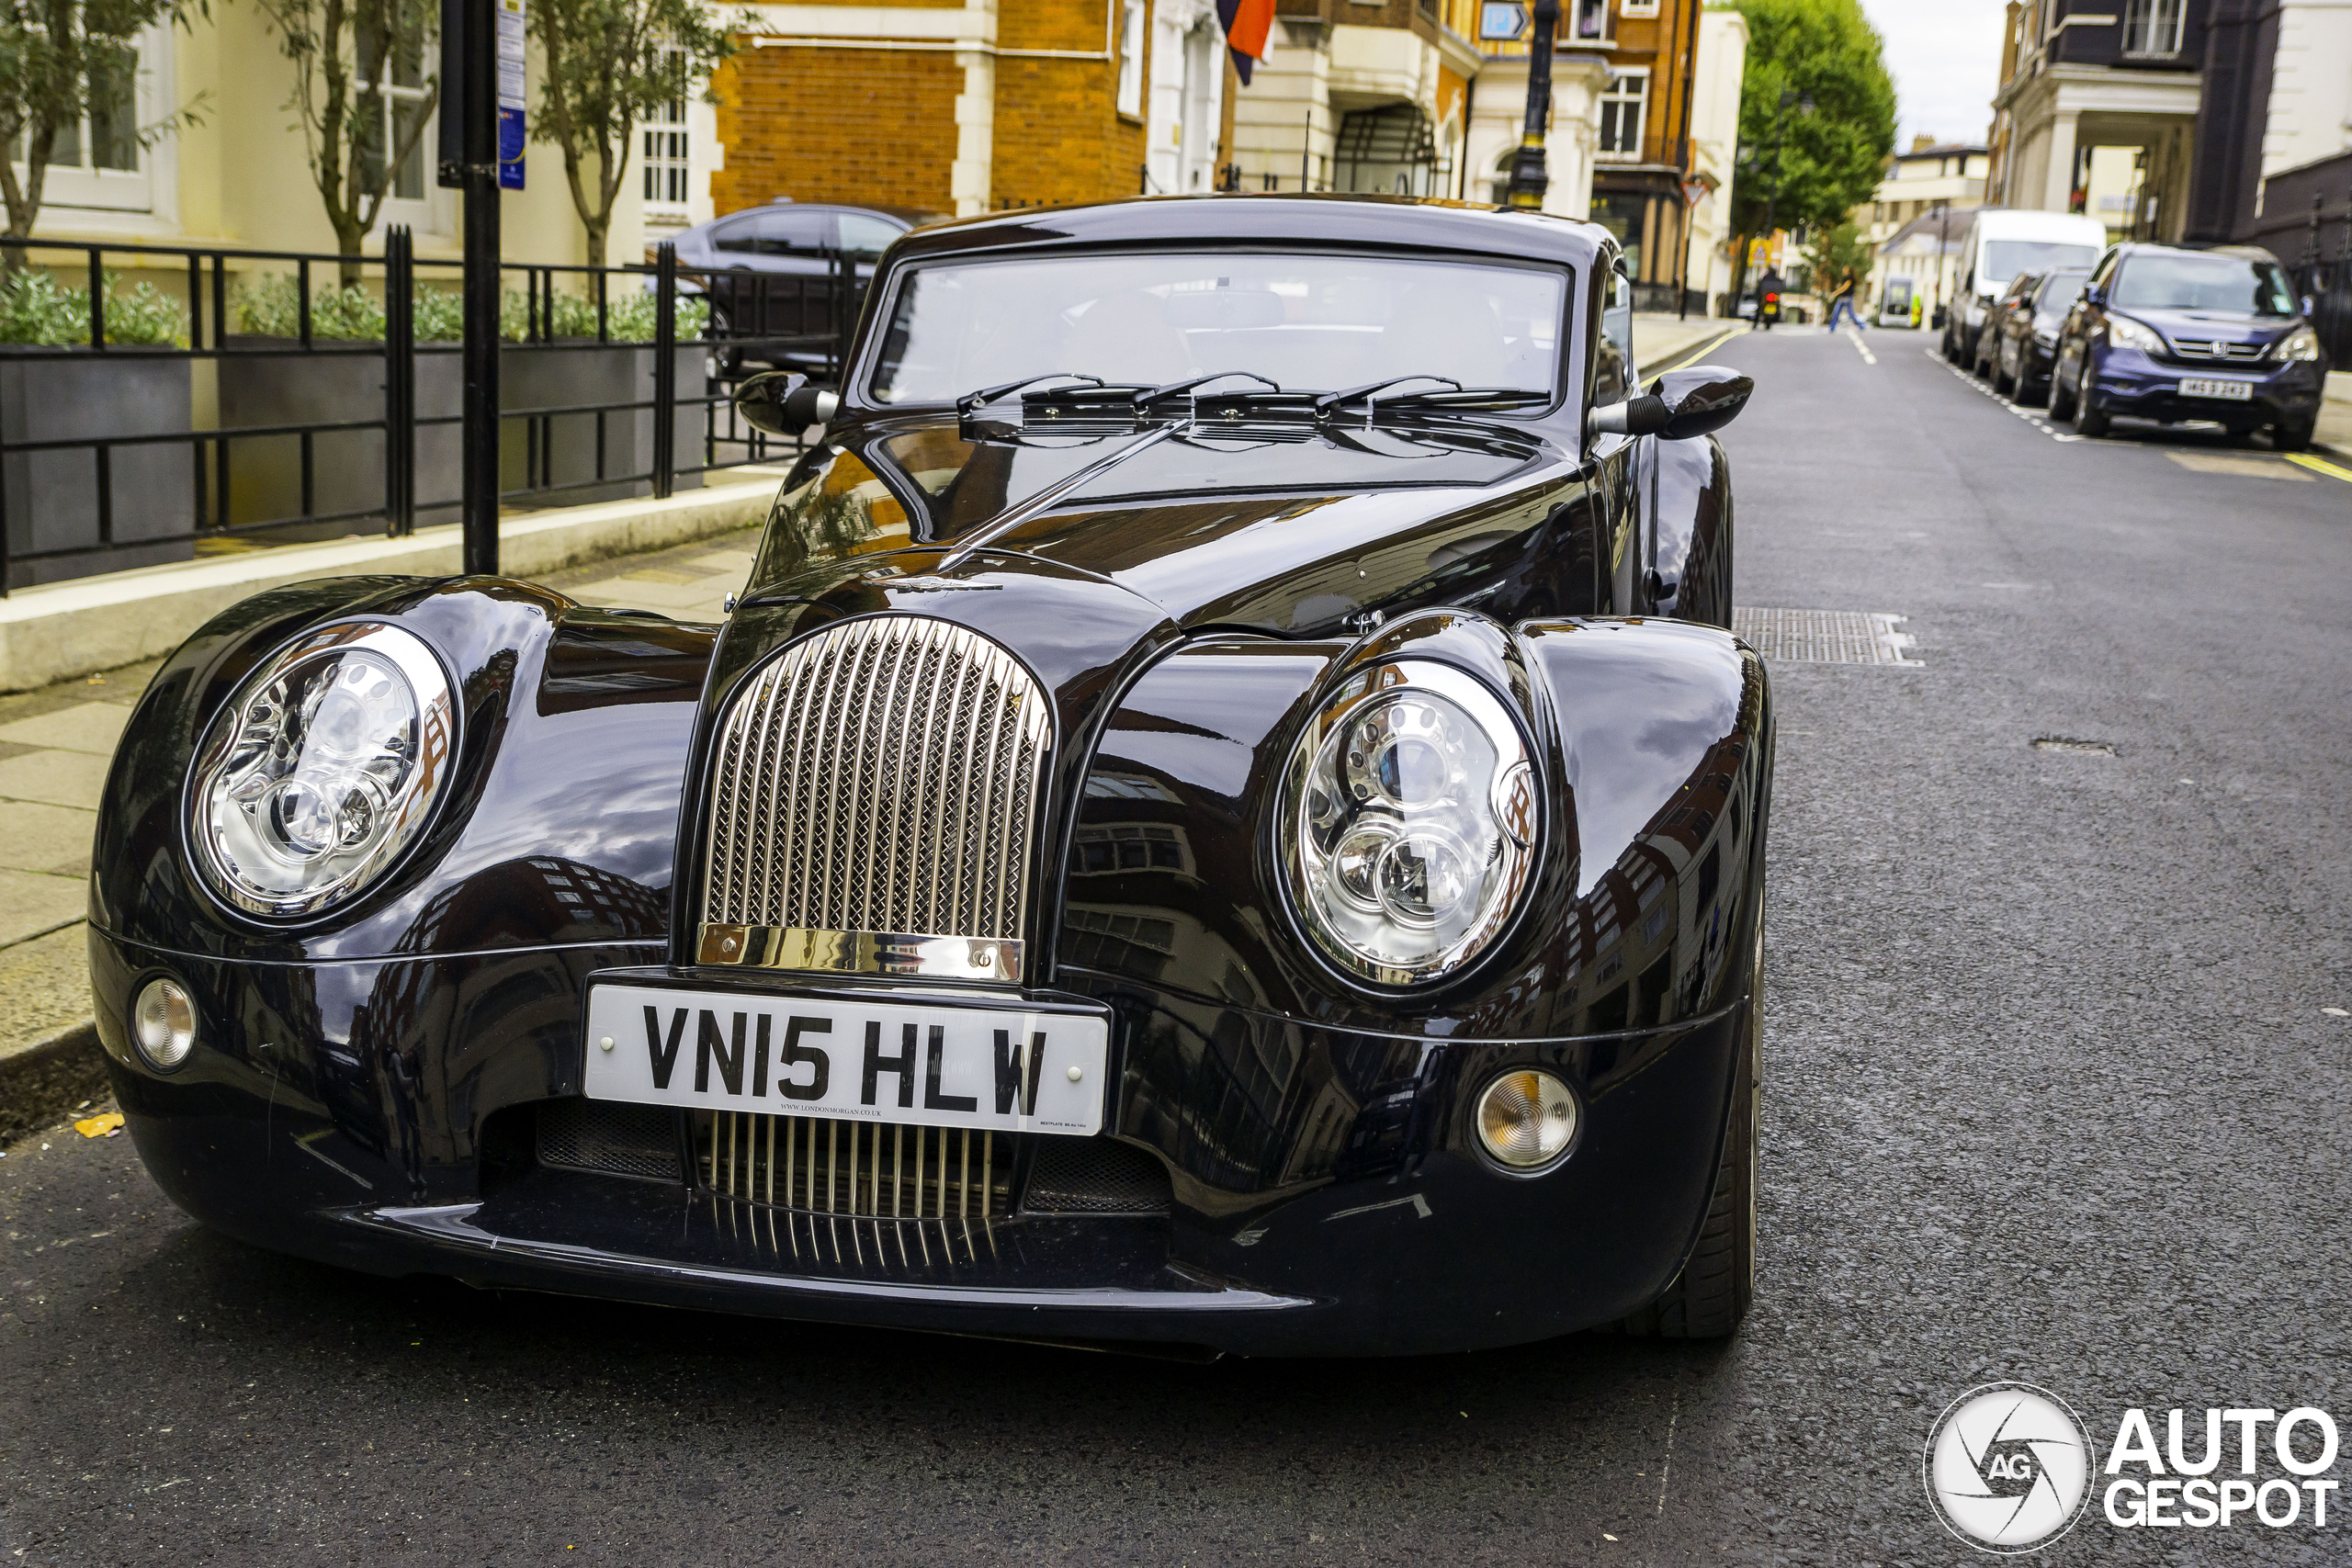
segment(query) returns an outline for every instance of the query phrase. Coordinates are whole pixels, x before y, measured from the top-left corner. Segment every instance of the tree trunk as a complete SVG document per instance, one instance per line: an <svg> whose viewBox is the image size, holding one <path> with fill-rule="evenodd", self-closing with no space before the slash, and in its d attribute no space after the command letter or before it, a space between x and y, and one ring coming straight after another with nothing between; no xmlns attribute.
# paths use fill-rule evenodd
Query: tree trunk
<svg viewBox="0 0 2352 1568"><path fill-rule="evenodd" d="M586 262L591 268L605 266L610 219L608 210L604 214L594 217L582 214L585 238Z"/></svg>

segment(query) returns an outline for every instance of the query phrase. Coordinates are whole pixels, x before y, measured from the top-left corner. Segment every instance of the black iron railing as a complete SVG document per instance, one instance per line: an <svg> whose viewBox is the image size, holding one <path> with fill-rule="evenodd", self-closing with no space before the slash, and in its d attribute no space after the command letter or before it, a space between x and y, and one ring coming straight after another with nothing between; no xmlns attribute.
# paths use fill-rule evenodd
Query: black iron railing
<svg viewBox="0 0 2352 1568"><path fill-rule="evenodd" d="M408 231L393 229L379 256L0 239L0 595L13 587L270 543L368 533L408 535L423 517L455 519L459 498L457 297L461 262L417 258ZM502 324L502 500L512 502L672 492L713 472L797 453L801 446L741 425L730 403L735 380L780 365L836 386L870 270L844 253L796 253L784 271L684 268L665 244L652 264L602 267L512 264Z"/></svg>

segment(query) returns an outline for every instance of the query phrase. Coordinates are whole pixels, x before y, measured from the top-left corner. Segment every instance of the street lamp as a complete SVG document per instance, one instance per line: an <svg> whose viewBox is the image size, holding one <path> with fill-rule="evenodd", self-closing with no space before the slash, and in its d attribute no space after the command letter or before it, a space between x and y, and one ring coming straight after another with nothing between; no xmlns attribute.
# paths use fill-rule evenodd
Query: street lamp
<svg viewBox="0 0 2352 1568"><path fill-rule="evenodd" d="M1550 107L1554 37L1560 14L1559 0L1534 0L1526 107L1521 143L1514 159L1507 200L1512 209L1540 210L1548 185L1544 142Z"/></svg>

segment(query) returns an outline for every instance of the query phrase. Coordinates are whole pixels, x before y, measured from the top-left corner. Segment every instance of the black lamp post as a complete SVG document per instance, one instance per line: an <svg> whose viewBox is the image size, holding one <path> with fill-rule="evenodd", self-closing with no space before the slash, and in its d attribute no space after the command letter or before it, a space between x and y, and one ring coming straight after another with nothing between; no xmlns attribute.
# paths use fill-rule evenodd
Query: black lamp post
<svg viewBox="0 0 2352 1568"><path fill-rule="evenodd" d="M461 508L464 570L469 574L494 574L498 571L500 225L494 0L441 0L441 126L438 184L463 191Z"/></svg>
<svg viewBox="0 0 2352 1568"><path fill-rule="evenodd" d="M1521 142L1513 162L1507 204L1514 209L1540 210L1548 185L1544 142L1550 107L1554 38L1560 14L1559 0L1534 0L1526 107Z"/></svg>

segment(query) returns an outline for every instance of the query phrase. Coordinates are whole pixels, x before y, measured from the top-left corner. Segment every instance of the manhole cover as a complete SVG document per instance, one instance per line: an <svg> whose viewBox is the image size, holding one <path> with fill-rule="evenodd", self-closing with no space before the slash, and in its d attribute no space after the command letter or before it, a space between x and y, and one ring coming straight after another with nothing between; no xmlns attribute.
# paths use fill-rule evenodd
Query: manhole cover
<svg viewBox="0 0 2352 1568"><path fill-rule="evenodd" d="M1735 608L1733 631L1769 661L1797 661L1918 667L1922 661L1904 657L1916 639L1894 628L1908 618L1898 615L1850 611Z"/></svg>

